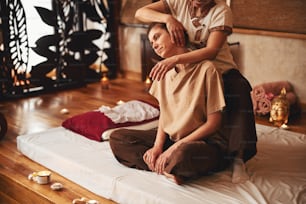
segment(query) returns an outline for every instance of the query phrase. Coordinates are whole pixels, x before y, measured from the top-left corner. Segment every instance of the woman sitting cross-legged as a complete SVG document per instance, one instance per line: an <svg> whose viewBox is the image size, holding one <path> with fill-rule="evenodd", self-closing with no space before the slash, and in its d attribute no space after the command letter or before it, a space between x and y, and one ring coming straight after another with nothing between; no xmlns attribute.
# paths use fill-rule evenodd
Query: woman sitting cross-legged
<svg viewBox="0 0 306 204"><path fill-rule="evenodd" d="M231 162L228 158L228 145L227 137L221 131L222 111L225 106L221 77L217 71L213 63L209 61L201 61L203 62L188 64L179 64L168 72L163 79L154 81L149 92L158 100L160 108L160 115L158 128L144 131L123 129L113 132L110 137L110 146L117 160L128 167L156 172L172 179L178 184L225 169ZM188 46L182 47L177 45L171 41L170 36L166 28L165 24L158 23L154 23L150 25L148 32L148 38L155 52L163 58L166 58L189 51Z"/></svg>

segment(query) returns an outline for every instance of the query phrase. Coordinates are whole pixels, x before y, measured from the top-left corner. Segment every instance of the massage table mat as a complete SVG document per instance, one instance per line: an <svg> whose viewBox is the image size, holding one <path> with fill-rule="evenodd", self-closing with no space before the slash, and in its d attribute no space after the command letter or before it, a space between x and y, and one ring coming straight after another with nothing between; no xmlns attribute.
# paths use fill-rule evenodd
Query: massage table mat
<svg viewBox="0 0 306 204"><path fill-rule="evenodd" d="M57 127L42 132L23 135L17 137L17 148L25 156L96 194L119 203L143 204L145 203L152 204L163 203L161 204L212 203L247 204L258 203L262 204L269 203L294 203L299 204L306 200L306 135L257 124L256 128L258 136L258 154L246 164L250 180L242 184L235 184L231 182L232 175L231 168L210 176L206 176L184 185L177 185L163 176L150 172L128 168L117 162L112 153L108 141L100 142L88 139L63 127Z"/></svg>

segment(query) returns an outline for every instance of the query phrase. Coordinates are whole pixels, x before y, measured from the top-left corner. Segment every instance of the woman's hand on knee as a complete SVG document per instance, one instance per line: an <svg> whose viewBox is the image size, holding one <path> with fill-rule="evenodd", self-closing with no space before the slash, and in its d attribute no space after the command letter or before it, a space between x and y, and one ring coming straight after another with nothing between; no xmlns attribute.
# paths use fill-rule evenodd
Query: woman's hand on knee
<svg viewBox="0 0 306 204"><path fill-rule="evenodd" d="M169 162L169 160L171 156L172 155L174 150L176 149L176 145L173 145L161 154L160 155L157 159L155 163L155 170L153 170L159 174L164 174L164 170L166 166Z"/></svg>
<svg viewBox="0 0 306 204"><path fill-rule="evenodd" d="M160 155L162 153L162 149L154 148L154 147L148 150L144 153L143 158L144 161L147 165L151 171L155 171L155 164L157 159Z"/></svg>

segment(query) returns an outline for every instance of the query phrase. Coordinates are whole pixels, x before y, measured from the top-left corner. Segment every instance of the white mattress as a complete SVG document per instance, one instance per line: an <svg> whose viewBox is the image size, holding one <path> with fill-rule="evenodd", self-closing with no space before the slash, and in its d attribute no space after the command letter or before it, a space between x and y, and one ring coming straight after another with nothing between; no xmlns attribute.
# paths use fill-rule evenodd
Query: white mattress
<svg viewBox="0 0 306 204"><path fill-rule="evenodd" d="M163 176L150 172L127 168L117 162L112 154L108 142L98 142L87 139L61 127L54 128L47 131L17 137L17 146L19 151L31 159L56 172L96 194L123 204L167 203L176 204L219 203L247 204L258 203L263 204L267 203L280 204L294 203L298 204L306 202L306 135L296 133L266 126L257 125L258 141L258 154L247 163L248 172L250 176L250 180L243 184L232 184L231 179L231 171L227 170L214 175L201 178L191 183L179 186L168 180Z"/></svg>

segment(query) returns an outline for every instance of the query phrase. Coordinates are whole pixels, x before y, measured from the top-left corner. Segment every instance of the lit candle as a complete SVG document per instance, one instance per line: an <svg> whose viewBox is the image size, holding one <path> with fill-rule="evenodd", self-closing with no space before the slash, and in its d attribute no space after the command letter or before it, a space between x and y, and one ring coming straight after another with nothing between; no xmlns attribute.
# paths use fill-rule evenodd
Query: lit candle
<svg viewBox="0 0 306 204"><path fill-rule="evenodd" d="M117 105L120 105L126 103L124 101L120 100L117 102Z"/></svg>
<svg viewBox="0 0 306 204"><path fill-rule="evenodd" d="M109 80L107 76L105 75L107 74L103 74L103 76L101 80L101 84L103 89L108 89L109 87Z"/></svg>
<svg viewBox="0 0 306 204"><path fill-rule="evenodd" d="M151 79L148 77L147 77L145 81L145 90L148 91L149 91L150 88L152 83Z"/></svg>

